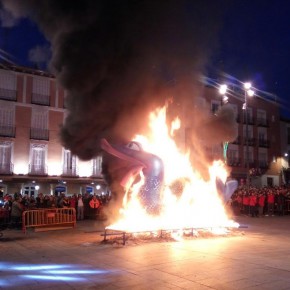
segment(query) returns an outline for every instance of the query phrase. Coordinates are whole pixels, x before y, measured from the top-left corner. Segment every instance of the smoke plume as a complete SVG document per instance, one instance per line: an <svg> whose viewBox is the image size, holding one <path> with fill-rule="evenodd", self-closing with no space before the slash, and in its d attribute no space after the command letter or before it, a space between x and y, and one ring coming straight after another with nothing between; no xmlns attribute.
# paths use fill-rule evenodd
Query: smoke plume
<svg viewBox="0 0 290 290"><path fill-rule="evenodd" d="M97 155L100 150L99 139L104 138L114 142L130 140L133 135L147 129L147 116L150 111L158 106L163 106L166 99L173 96L181 103L194 97L193 85L203 71L211 51L215 46L222 8L220 1L197 0L193 1L179 0L158 1L154 0L133 0L111 1L77 0L73 1L59 0L42 1L36 0L2 0L4 7L18 17L28 16L37 23L52 45L52 58L49 66L62 87L67 91L66 104L69 114L61 130L62 145L86 161Z"/></svg>

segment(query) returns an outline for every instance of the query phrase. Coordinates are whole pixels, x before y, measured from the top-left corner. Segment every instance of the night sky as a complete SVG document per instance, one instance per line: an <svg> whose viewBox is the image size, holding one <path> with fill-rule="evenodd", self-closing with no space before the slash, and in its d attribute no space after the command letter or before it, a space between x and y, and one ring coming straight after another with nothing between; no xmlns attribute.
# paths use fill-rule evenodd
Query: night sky
<svg viewBox="0 0 290 290"><path fill-rule="evenodd" d="M290 73L290 1L284 0L269 1L259 0L236 0L232 1L221 1L222 14L213 50L208 56L208 61L205 72L211 77L218 78L220 73L225 73L234 77L242 82L250 80L257 89L275 94L280 101L283 115L290 116L290 87L289 83ZM50 58L49 48L50 44L39 30L35 23L26 18L19 19L12 24L5 25L3 13L1 15L0 46L2 58L7 58L12 62L18 65L37 67L45 69L46 64L44 60ZM195 9L188 0L188 13ZM39 50L34 49L39 45ZM30 60L34 55L33 61Z"/></svg>

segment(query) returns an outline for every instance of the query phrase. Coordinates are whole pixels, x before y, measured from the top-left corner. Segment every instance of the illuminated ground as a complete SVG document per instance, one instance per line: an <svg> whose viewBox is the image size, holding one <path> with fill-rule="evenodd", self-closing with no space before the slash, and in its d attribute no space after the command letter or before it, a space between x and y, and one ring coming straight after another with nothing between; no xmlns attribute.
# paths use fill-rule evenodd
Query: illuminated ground
<svg viewBox="0 0 290 290"><path fill-rule="evenodd" d="M4 236L0 241L0 289L133 289L252 289L290 289L290 215L282 217L270 217L260 218L240 217L236 220L248 227L241 229L240 233L230 237L217 237L213 239L203 238L196 238L182 242L171 242L129 243L125 245L101 244L102 238L97 230L102 230L102 225L97 221L86 221L79 223L77 229L73 229L37 233L30 231L25 235L21 231L11 230L4 231Z"/></svg>

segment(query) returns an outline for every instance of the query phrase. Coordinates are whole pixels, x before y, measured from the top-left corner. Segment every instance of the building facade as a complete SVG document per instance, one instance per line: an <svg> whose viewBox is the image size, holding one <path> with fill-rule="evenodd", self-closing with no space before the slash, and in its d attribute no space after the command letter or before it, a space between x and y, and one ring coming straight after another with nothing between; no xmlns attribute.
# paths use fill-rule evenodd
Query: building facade
<svg viewBox="0 0 290 290"><path fill-rule="evenodd" d="M281 155L281 141L279 104L272 100L268 100L255 95L251 97L245 94L245 91L239 90L231 90L227 97L226 101L217 88L209 86L204 88L203 97L206 101L208 108L213 114L226 102L231 105L235 114L238 128L237 138L229 143L226 152L226 163L230 168L232 177L236 179L242 184L246 184L247 177L251 185L260 186L275 186L283 183L281 171L281 162L278 162Z"/></svg>
<svg viewBox="0 0 290 290"><path fill-rule="evenodd" d="M36 196L38 192L49 194L57 194L62 191L68 194L89 192L99 194L106 190L101 171L101 156L86 162L80 160L68 150L62 147L59 138L59 128L66 116L65 101L65 92L57 83L53 75L32 69L13 66L0 65L0 194L19 192Z"/></svg>

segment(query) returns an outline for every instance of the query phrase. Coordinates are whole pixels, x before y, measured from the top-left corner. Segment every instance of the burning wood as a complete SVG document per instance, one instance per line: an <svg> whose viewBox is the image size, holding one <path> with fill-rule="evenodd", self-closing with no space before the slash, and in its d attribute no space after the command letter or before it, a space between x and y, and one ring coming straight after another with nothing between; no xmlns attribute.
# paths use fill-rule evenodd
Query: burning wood
<svg viewBox="0 0 290 290"><path fill-rule="evenodd" d="M177 147L172 135L178 129L175 121L173 130L166 125L166 108L161 108L150 115L150 125L151 131L147 137L138 135L126 147L111 145L105 140L102 141L102 148L108 153L124 160L131 164L131 169L121 181L125 189L125 194L122 207L120 211L120 216L116 222L106 228L106 231L112 231L108 235L115 233L126 236L130 233L153 232L172 231L166 229L179 229L184 233L186 229L205 229L212 233L222 230L224 234L228 228L238 228L238 224L228 218L225 208L225 203L230 197L237 186L236 181L226 181L228 174L223 161L214 161L208 168L210 177L207 181L192 167L189 158L189 153L183 153ZM138 177L140 181L136 182Z"/></svg>

